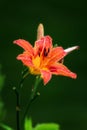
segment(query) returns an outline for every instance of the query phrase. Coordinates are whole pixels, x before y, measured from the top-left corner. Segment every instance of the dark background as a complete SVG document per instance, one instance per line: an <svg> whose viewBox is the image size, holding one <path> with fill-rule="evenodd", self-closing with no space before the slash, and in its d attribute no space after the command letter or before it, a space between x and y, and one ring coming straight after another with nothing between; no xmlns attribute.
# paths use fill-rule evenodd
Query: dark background
<svg viewBox="0 0 87 130"><path fill-rule="evenodd" d="M22 38L28 41L33 44L36 39L36 33L37 27L39 23L43 23L45 28L45 35L50 35L53 39L53 43L56 43L65 48L76 45L80 45L80 51L75 51L67 56L65 59L65 65L78 75L78 78L75 80L65 77L55 77L54 75L52 79L45 88L42 84L39 88L39 91L41 94L39 98L33 103L29 111L29 115L31 115L33 121L33 125L44 122L55 122L60 124L62 130L87 130L87 86L86 82L87 78L87 57L86 59L87 51L87 19L86 4L85 0L80 0L74 1L65 0L57 1L59 0L35 1L28 1L30 0L24 1L0 0L0 62L3 67L3 72L6 76L6 80L3 92L3 100L5 104L7 111L6 117L4 121L7 124L15 128L15 106L16 102L15 95L12 89L12 86L18 86L19 81L20 81L22 66L21 62L16 60L16 56L23 51L21 48L13 44L13 41L17 39ZM24 86L21 93L22 97L21 108L22 106L23 110L26 103L29 98L31 88L34 82L34 76L29 76L24 83Z"/></svg>

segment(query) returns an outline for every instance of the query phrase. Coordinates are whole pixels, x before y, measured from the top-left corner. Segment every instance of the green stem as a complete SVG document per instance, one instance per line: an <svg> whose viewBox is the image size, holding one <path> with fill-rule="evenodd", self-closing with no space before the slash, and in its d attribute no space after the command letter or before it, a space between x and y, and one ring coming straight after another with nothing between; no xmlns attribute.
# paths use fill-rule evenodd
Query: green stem
<svg viewBox="0 0 87 130"><path fill-rule="evenodd" d="M30 100L34 100L33 99L37 90L37 88L39 84L41 81L41 80L40 76L37 76L35 82L34 86L31 93Z"/></svg>
<svg viewBox="0 0 87 130"><path fill-rule="evenodd" d="M13 89L16 95L16 120L17 124L16 122L17 126L17 130L21 130L20 125L20 91L23 85L24 79L29 75L28 70L29 69L23 69L22 74L22 78L19 84L18 90L16 87L13 87Z"/></svg>
<svg viewBox="0 0 87 130"><path fill-rule="evenodd" d="M20 108L19 104L20 106L19 101L19 93L17 96L17 104L16 108L17 120L17 130L20 130Z"/></svg>
<svg viewBox="0 0 87 130"><path fill-rule="evenodd" d="M13 87L14 92L15 90L16 98L16 116L17 126L17 130L20 130L20 97L18 92L16 88L17 87Z"/></svg>
<svg viewBox="0 0 87 130"><path fill-rule="evenodd" d="M30 98L25 110L23 117L23 122L25 118L30 107L30 106L35 99L41 94L37 93L36 94L37 88L41 80L42 79L38 76L37 75L34 86L32 90Z"/></svg>

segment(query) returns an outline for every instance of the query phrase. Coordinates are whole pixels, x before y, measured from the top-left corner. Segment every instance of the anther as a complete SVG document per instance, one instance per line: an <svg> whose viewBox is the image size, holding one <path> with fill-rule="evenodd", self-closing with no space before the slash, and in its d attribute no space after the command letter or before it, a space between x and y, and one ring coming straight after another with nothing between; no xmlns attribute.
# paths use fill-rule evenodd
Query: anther
<svg viewBox="0 0 87 130"><path fill-rule="evenodd" d="M50 49L49 47L47 51L45 47L44 49L44 56L47 56L50 50Z"/></svg>

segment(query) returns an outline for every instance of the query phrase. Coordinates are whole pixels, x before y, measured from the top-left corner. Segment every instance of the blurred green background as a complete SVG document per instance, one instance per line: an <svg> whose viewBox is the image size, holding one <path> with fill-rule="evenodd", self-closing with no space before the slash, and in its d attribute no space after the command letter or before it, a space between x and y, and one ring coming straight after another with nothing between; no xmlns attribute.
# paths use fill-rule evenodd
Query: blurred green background
<svg viewBox="0 0 87 130"><path fill-rule="evenodd" d="M60 1L56 0L38 1L33 1L28 0L24 1L0 0L0 63L3 67L3 72L6 76L5 86L4 87L2 96L4 101L7 112L6 117L4 122L9 125L15 128L15 106L16 102L15 95L12 89L12 86L18 86L20 80L22 67L22 63L16 60L16 56L23 51L21 48L13 44L13 41L17 39L22 38L28 41L33 44L36 39L36 33L37 27L39 23L43 23L45 30L45 35L50 35L53 39L53 43L64 47L65 48L76 45L80 45L80 50L74 52L68 55L65 59L65 64L69 69L78 74L78 78L75 80L65 77L55 77L54 75L52 79L45 88L42 84L39 88L39 92L41 93L40 97L33 103L29 111L29 115L31 115L34 125L38 123L47 122L55 122L61 124L61 130L87 130L87 82L86 84L87 77L86 72L87 74L87 57L86 59L87 51L87 13L86 4L85 0L75 0L71 1L67 0L66 1L62 0ZM21 106L23 110L26 104L28 99L29 99L30 91L34 82L34 76L29 76L24 83L24 87L21 93L21 100L22 98Z"/></svg>

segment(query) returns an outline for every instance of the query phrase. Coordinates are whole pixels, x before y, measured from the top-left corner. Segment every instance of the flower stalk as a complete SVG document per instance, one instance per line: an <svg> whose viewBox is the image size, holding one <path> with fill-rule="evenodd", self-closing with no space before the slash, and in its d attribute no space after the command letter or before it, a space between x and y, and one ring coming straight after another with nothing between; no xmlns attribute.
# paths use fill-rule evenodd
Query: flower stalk
<svg viewBox="0 0 87 130"><path fill-rule="evenodd" d="M41 81L42 80L40 76L37 76L35 82L33 89L32 89L30 98L25 110L22 121L24 121L25 118L29 110L30 106L33 102L40 94L41 93L37 92L37 88L38 88Z"/></svg>
<svg viewBox="0 0 87 130"><path fill-rule="evenodd" d="M13 89L16 95L16 116L17 126L17 130L20 130L20 96L18 91L17 91L16 87L13 87Z"/></svg>
<svg viewBox="0 0 87 130"><path fill-rule="evenodd" d="M36 78L34 86L32 89L30 100L33 100L35 96L36 92L40 82L41 82L41 77L40 76L36 76Z"/></svg>

